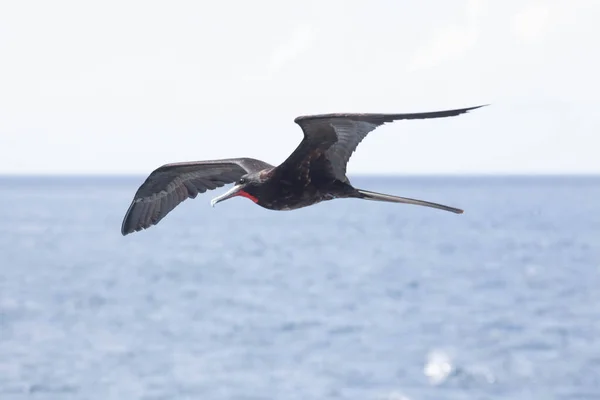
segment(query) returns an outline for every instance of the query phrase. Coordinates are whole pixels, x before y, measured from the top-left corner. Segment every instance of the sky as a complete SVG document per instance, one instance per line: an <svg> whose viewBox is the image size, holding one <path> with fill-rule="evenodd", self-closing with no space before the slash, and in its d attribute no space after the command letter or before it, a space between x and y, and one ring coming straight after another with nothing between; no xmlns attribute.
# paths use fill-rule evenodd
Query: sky
<svg viewBox="0 0 600 400"><path fill-rule="evenodd" d="M485 104L491 105L454 118L395 122L376 129L362 142L348 164L348 174L551 174L600 173L600 51L596 40L600 35L600 2L596 0L432 0L428 1L338 0L281 2L276 0L232 1L22 1L0 1L0 174L146 174L164 163L246 156L262 159L275 165L283 161L302 139L302 130L293 121L296 116L332 112L417 112L457 108Z"/></svg>

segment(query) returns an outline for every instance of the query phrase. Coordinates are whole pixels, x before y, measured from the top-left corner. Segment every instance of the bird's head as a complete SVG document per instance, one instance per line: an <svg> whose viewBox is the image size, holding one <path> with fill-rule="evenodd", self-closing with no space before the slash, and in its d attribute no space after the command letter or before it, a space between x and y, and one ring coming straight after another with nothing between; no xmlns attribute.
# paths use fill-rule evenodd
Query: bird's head
<svg viewBox="0 0 600 400"><path fill-rule="evenodd" d="M219 202L238 196L245 197L256 203L260 202L257 196L260 187L265 180L264 174L258 172L256 173L246 174L236 181L231 189L219 196L212 199L210 204L214 207Z"/></svg>

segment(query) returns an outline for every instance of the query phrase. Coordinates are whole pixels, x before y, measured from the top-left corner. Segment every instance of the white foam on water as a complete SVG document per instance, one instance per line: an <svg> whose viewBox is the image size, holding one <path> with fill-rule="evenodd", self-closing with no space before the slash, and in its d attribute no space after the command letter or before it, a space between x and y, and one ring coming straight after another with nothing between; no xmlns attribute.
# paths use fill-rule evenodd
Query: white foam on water
<svg viewBox="0 0 600 400"><path fill-rule="evenodd" d="M430 384L435 385L440 384L446 380L453 370L452 360L446 352L439 350L433 350L428 354L426 363L423 372L428 379Z"/></svg>

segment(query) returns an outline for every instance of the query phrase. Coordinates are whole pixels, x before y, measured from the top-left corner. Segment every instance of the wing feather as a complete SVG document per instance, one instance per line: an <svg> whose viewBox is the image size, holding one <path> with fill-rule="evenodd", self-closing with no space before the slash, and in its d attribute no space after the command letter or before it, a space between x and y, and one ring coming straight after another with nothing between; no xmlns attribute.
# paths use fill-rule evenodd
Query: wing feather
<svg viewBox="0 0 600 400"><path fill-rule="evenodd" d="M456 116L484 106L480 106L449 110L428 112L387 114L377 113L336 113L300 116L294 120L303 130L304 138L298 147L282 165L292 169L302 164L302 160L307 157L315 150L320 149L325 150L325 156L330 165L324 168L330 168L335 178L343 181L347 180L346 173L347 164L351 156L363 139L371 132L381 125L398 120L441 118Z"/></svg>
<svg viewBox="0 0 600 400"><path fill-rule="evenodd" d="M226 159L166 164L158 168L151 173L138 189L124 217L121 229L122 236L155 225L182 202L189 198L194 199L197 195L235 181L246 174L274 167L266 162L250 158L238 158L236 159Z"/></svg>

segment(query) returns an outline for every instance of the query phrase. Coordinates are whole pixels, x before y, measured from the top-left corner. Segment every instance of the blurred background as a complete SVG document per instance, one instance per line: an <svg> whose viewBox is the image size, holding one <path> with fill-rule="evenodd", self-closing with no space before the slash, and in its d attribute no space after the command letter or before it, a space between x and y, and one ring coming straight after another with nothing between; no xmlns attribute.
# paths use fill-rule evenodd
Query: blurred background
<svg viewBox="0 0 600 400"><path fill-rule="evenodd" d="M106 1L101 3L21 1L0 3L0 399L365 399L600 399L600 205L600 147L598 26L600 3L591 0L386 2L382 1L227 2ZM292 121L298 115L335 112L420 112L482 105L491 105L458 117L398 122L378 128L362 142L347 168L356 187L452 205L466 210L463 216L417 207L342 199L291 212L269 212L242 198L210 208L209 201L225 187L184 202L155 227L123 238L120 224L137 188L153 169L168 162L250 156L277 165L298 145L303 133Z"/></svg>

